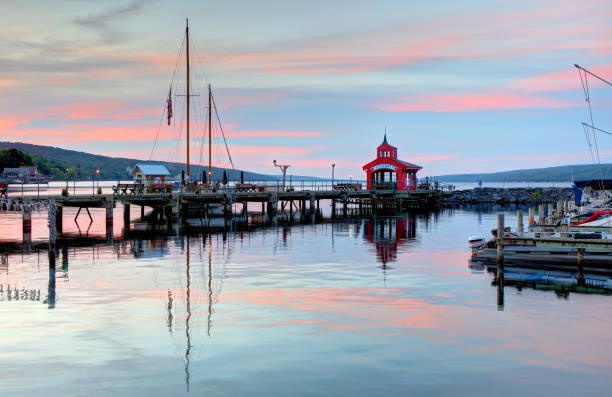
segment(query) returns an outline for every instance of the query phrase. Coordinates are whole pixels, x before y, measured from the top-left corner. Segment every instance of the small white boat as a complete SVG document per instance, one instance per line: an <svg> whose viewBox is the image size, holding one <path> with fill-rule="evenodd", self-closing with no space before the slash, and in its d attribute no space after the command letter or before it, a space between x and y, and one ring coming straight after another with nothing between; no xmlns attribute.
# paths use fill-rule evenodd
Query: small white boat
<svg viewBox="0 0 612 397"><path fill-rule="evenodd" d="M481 247L485 244L486 244L486 239L482 236L470 236L468 239L468 244L472 250L478 249Z"/></svg>

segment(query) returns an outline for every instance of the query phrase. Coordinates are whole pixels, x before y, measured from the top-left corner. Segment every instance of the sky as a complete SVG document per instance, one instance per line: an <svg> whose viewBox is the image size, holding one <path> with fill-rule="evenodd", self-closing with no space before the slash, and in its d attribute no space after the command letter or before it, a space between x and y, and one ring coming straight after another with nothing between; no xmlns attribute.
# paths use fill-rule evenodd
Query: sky
<svg viewBox="0 0 612 397"><path fill-rule="evenodd" d="M608 1L383 1L211 1L113 0L92 2L65 0L45 2L0 0L0 140L41 144L111 156L174 161L185 161L185 70L184 51L185 19L189 17L191 86L191 106L191 163L206 162L205 118L207 102L207 84L211 84L219 117L235 167L265 174L278 173L271 161L290 165L289 174L329 177L334 163L336 178L366 178L361 166L373 159L386 129L389 142L398 148L398 158L423 166L419 177L458 173L476 173L593 162L581 123L591 121L576 63L612 81L612 4ZM612 87L588 78L594 124L604 130L612 132ZM218 123L214 125L213 165L229 166ZM597 148L601 162L612 162L612 136L597 133ZM164 107L172 86L173 118L168 127Z"/></svg>

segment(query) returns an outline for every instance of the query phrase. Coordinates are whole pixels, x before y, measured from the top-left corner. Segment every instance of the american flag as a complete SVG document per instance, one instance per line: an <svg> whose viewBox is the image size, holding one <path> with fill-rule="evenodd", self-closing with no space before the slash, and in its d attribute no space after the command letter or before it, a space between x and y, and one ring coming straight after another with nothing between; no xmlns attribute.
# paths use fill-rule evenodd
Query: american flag
<svg viewBox="0 0 612 397"><path fill-rule="evenodd" d="M171 123L171 119L173 114L172 111L171 91L171 90L172 89L170 89L167 101L167 122L169 126Z"/></svg>

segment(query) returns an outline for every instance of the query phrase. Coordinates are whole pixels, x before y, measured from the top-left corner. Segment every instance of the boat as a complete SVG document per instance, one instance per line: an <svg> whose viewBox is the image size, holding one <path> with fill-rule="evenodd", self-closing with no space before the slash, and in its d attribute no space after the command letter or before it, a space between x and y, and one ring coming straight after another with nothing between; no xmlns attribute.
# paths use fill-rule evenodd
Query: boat
<svg viewBox="0 0 612 397"><path fill-rule="evenodd" d="M577 222L571 223L571 226L576 227L612 227L612 210L605 210L603 211L597 211L585 219Z"/></svg>
<svg viewBox="0 0 612 397"><path fill-rule="evenodd" d="M520 233L512 232L508 226L504 231L503 244L504 260L571 264L600 265L607 268L612 267L612 234L604 232L582 232L578 231L552 232L547 233L541 232L528 232ZM492 230L493 237L487 241L481 243L478 236L473 236L468 239L468 244L472 252L472 257L488 261L497 261L497 229Z"/></svg>
<svg viewBox="0 0 612 397"><path fill-rule="evenodd" d="M185 54L186 78L185 95L174 95L185 98L185 130L186 134L185 157L186 172L177 183L172 187L172 191L181 192L184 198L182 209L186 210L184 215L195 219L196 224L200 224L198 218L208 218L224 215L224 205L213 203L203 204L195 200L190 204L187 197L191 194L198 195L206 193L214 193L220 190L220 184L227 185L227 178L224 170L223 181L214 181L212 173L212 128L213 112L219 122L220 129L231 168L235 169L219 118L213 95L211 84L207 84L207 106L201 119L205 120L205 134L207 131L208 165L207 174L193 175L191 168L191 118L190 111L192 107L190 103L191 97L196 96L192 92L190 61L189 23L187 19L185 30L184 42L185 46ZM176 73L175 69L164 111L170 126L173 115L172 102L173 83ZM196 125L199 118L195 117ZM205 147L202 142L202 149ZM200 161L203 153L201 153Z"/></svg>

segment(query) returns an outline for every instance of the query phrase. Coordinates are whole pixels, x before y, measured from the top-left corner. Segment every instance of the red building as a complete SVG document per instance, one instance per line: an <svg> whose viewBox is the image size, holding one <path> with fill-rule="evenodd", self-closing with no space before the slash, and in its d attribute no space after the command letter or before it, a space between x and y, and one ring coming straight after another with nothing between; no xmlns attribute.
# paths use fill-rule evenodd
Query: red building
<svg viewBox="0 0 612 397"><path fill-rule="evenodd" d="M383 142L377 149L377 158L363 166L362 168L367 174L367 190L415 190L417 185L417 173L423 167L397 159L397 148L389 144L385 134Z"/></svg>

